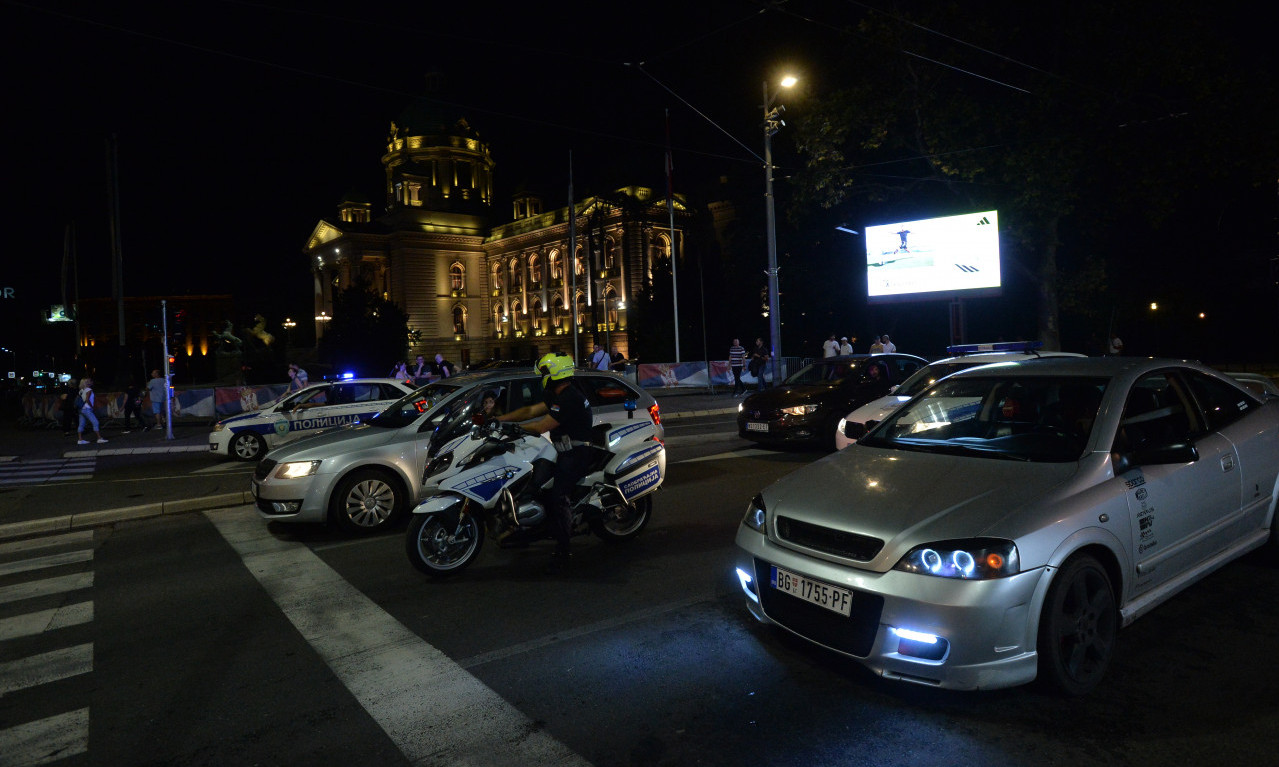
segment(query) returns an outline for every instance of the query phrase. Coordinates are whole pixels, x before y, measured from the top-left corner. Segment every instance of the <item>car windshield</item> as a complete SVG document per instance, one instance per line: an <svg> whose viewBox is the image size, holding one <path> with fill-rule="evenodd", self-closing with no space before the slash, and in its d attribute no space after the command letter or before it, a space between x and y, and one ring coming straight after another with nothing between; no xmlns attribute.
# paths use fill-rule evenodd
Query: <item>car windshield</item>
<svg viewBox="0 0 1279 767"><path fill-rule="evenodd" d="M399 428L412 423L431 408L462 387L458 384L447 382L435 382L420 388L396 401L365 423L374 426L386 428Z"/></svg>
<svg viewBox="0 0 1279 767"><path fill-rule="evenodd" d="M955 361L951 362L935 362L921 368L905 380L893 394L900 396L912 397L935 383L939 380L956 372L985 363L972 361Z"/></svg>
<svg viewBox="0 0 1279 767"><path fill-rule="evenodd" d="M875 447L1029 461L1070 461L1079 459L1089 439L1108 379L1089 377L1058 377L1015 375L1010 373L948 379L940 381L880 423L858 443Z"/></svg>
<svg viewBox="0 0 1279 767"><path fill-rule="evenodd" d="M858 380L868 376L872 361L865 359L837 361L817 361L806 366L785 380L787 385L819 385L840 384L847 380ZM879 366L880 374L887 374L882 362L873 362L873 366Z"/></svg>

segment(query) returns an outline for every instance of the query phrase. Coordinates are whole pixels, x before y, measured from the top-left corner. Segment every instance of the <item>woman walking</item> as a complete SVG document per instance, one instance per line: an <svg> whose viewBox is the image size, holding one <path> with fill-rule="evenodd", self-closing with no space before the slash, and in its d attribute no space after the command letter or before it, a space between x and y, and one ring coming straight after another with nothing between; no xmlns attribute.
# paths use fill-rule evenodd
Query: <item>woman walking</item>
<svg viewBox="0 0 1279 767"><path fill-rule="evenodd" d="M84 433L86 422L91 424L94 432L97 436L97 443L104 443L109 442L100 434L99 423L94 412L95 401L91 378L84 378L81 383L79 398L81 402L78 430L78 444L83 446L90 443L84 439Z"/></svg>

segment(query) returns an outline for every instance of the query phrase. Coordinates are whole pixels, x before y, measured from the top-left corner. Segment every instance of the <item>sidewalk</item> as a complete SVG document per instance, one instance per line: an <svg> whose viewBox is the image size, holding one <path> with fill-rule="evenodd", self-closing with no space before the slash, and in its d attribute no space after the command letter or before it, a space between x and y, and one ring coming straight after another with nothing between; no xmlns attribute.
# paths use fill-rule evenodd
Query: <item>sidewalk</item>
<svg viewBox="0 0 1279 767"><path fill-rule="evenodd" d="M76 435L65 436L60 429L24 429L9 421L0 421L0 462L22 461L27 462L74 458L207 452L212 423L201 420L174 423L172 440L167 439L164 429L141 430L135 429L126 434L119 426L103 427L106 444L76 445ZM245 491L58 516L0 525L0 541L69 531L122 521L242 505L253 502L250 492ZM687 418L728 415L736 412L738 400L727 390L712 394L703 389L672 389L651 391L658 403L663 422Z"/></svg>

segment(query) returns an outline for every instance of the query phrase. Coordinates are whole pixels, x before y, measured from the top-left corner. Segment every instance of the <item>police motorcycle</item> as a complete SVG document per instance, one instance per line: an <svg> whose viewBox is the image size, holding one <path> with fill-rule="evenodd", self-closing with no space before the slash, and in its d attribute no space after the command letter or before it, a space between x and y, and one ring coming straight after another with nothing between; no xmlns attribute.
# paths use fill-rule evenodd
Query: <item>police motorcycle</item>
<svg viewBox="0 0 1279 767"><path fill-rule="evenodd" d="M417 570L437 578L459 573L478 558L486 537L497 538L499 547L517 547L551 537L550 492L557 449L548 436L532 434L515 424L492 421L478 424L478 396L472 407L464 407L436 430L423 482L426 497L413 509L406 540L406 555ZM573 536L593 533L610 544L625 541L637 536L650 520L653 494L663 483L666 465L665 449L650 419L634 419L635 402L627 402L628 419L619 425L604 423L593 426L590 446L596 456L571 495Z"/></svg>

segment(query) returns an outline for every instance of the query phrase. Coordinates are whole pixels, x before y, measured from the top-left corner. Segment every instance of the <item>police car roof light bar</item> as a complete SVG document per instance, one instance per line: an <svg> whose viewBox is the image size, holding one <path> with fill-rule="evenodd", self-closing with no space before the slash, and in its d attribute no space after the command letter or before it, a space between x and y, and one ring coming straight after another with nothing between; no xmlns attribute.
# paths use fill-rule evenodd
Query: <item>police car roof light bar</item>
<svg viewBox="0 0 1279 767"><path fill-rule="evenodd" d="M1000 342L976 344L949 345L946 350L952 356L971 354L995 352L1030 352L1040 349L1043 345L1042 341L1013 341L1009 342Z"/></svg>

